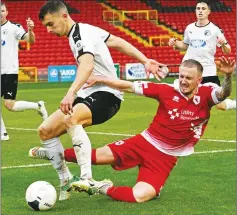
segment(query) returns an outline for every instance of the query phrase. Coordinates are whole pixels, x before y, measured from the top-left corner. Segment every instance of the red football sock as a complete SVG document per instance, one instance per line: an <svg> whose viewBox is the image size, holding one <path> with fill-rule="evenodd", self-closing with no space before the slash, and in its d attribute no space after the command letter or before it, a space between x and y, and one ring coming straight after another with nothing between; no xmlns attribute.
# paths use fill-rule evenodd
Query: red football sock
<svg viewBox="0 0 237 215"><path fill-rule="evenodd" d="M91 158L91 163L94 165L98 164L96 162L96 149L92 149Z"/></svg>
<svg viewBox="0 0 237 215"><path fill-rule="evenodd" d="M66 161L70 162L77 163L77 161L75 153L73 148L68 148L70 149L65 149L64 152L64 156ZM92 149L92 155L91 153L92 160L92 164L96 164L96 149Z"/></svg>
<svg viewBox="0 0 237 215"><path fill-rule="evenodd" d="M114 187L110 187L107 192L107 195L116 200L128 202L137 202L133 194L133 191L131 187L127 187L123 186L116 187L112 186Z"/></svg>
<svg viewBox="0 0 237 215"><path fill-rule="evenodd" d="M77 163L77 161L75 153L73 148L68 148L70 149L65 149L64 152L64 156L66 161L70 162Z"/></svg>

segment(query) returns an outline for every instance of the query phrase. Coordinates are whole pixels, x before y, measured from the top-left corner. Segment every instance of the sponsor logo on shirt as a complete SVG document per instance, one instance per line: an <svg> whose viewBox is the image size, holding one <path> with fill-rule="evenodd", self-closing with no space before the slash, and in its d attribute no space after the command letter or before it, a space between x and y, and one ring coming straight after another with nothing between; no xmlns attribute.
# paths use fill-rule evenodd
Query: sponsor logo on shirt
<svg viewBox="0 0 237 215"><path fill-rule="evenodd" d="M6 41L5 40L1 40L1 44L3 47L6 43Z"/></svg>
<svg viewBox="0 0 237 215"><path fill-rule="evenodd" d="M173 101L178 102L179 102L179 97L178 96L174 96L173 99Z"/></svg>
<svg viewBox="0 0 237 215"><path fill-rule="evenodd" d="M172 109L174 110L169 110L168 113L170 115L170 119L174 120L174 119L178 118L176 119L185 120L195 120L200 118L198 116L194 116L194 112L193 112L189 110L184 110L178 111L178 109Z"/></svg>
<svg viewBox="0 0 237 215"><path fill-rule="evenodd" d="M191 40L190 43L191 47L196 48L200 48L206 46L206 44L205 40L195 39L193 40Z"/></svg>
<svg viewBox="0 0 237 215"><path fill-rule="evenodd" d="M169 110L168 113L170 115L170 119L174 120L175 118L179 117L180 114L177 112L177 109L172 109L174 110Z"/></svg>

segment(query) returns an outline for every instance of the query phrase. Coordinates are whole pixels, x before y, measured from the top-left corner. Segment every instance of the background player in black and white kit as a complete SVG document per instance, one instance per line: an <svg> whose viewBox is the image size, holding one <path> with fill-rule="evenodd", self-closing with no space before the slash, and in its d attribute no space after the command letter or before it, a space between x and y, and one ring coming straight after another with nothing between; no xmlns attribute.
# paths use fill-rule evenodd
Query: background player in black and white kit
<svg viewBox="0 0 237 215"><path fill-rule="evenodd" d="M6 19L8 13L6 5L1 1L1 97L4 97L4 104L7 109L14 112L18 111L22 111L28 109L36 109L43 118L46 119L48 115L44 105L43 100L37 103L33 102L21 101L16 101L17 88L18 82L18 70L19 66L18 57L18 48L19 40L24 40L31 43L34 43L35 37L33 30L34 26L34 22L29 18L26 20L28 29L27 33L20 24L13 23ZM4 122L1 116L1 140L6 141L4 140L9 140L9 136L7 133Z"/></svg>
<svg viewBox="0 0 237 215"><path fill-rule="evenodd" d="M83 89L84 84L91 75L104 76L116 80L117 77L113 62L108 47L116 49L134 58L145 65L147 72L151 72L157 76L162 77L162 70L158 67L163 65L153 60L149 59L133 46L124 40L111 34L104 30L88 24L78 23L72 20L65 5L60 0L50 0L41 8L39 17L48 32L56 35L60 37L67 36L69 40L69 44L78 65L77 74L75 79L60 104L60 109L56 111L45 121L39 126L39 136L44 147L48 150L49 156L54 158L51 162L54 168L57 170L61 186L59 199L64 200L69 198L68 190L76 183L78 187L85 185L87 186L96 183L103 185L107 181L97 182L92 179L91 162L91 143L83 127L85 127L102 123L108 120L118 112L123 95L120 91L111 88L101 84L99 84L87 89ZM58 137L66 132L71 136L74 149L81 172L80 179L72 176L64 160L64 149ZM39 156L40 152L37 148L32 148L28 154L32 157Z"/></svg>
<svg viewBox="0 0 237 215"><path fill-rule="evenodd" d="M197 22L192 23L187 26L184 33L184 41L179 41L175 38L171 38L169 41L169 45L181 50L187 50L183 60L184 61L188 59L194 59L200 62L204 68L202 84L210 82L214 83L220 86L220 81L217 75L217 70L214 58L216 51L216 46L220 47L224 53L231 53L231 48L226 39L222 30L216 25L209 21L208 17L211 11L211 7L207 0L200 0L196 6L196 12ZM216 106L217 108L223 110L232 109L236 109L236 100L227 99Z"/></svg>

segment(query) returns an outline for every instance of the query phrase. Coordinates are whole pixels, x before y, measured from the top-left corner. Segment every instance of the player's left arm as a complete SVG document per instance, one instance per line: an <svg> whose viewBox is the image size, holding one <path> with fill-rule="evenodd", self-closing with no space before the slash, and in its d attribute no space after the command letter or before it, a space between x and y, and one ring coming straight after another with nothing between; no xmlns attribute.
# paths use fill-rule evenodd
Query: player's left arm
<svg viewBox="0 0 237 215"><path fill-rule="evenodd" d="M231 53L231 48L229 44L227 43L229 42L225 42L223 41L221 46L222 52L227 54Z"/></svg>
<svg viewBox="0 0 237 215"><path fill-rule="evenodd" d="M33 31L34 26L34 22L30 19L30 17L26 20L28 31L24 36L23 39L24 40L30 43L34 43L35 41L35 35Z"/></svg>
<svg viewBox="0 0 237 215"><path fill-rule="evenodd" d="M222 30L218 28L217 43L220 48L221 46L222 52L227 54L231 53L231 47L227 41Z"/></svg>
<svg viewBox="0 0 237 215"><path fill-rule="evenodd" d="M225 74L224 79L222 83L221 89L220 87L218 91L217 89L215 93L216 95L216 99L217 97L218 101L222 101L226 99L229 95L230 96L232 88L232 74L234 71L236 67L235 60L230 58L228 58L228 59L222 56L220 59L220 63L217 64L217 66L220 70L221 72Z"/></svg>

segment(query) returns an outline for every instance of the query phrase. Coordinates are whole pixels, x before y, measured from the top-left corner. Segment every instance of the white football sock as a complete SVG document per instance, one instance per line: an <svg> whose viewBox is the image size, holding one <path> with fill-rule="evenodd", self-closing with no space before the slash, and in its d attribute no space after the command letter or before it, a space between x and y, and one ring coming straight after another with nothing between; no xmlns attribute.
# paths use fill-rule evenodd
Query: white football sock
<svg viewBox="0 0 237 215"><path fill-rule="evenodd" d="M4 135L2 134L7 133L6 129L2 116L1 117L1 135Z"/></svg>
<svg viewBox="0 0 237 215"><path fill-rule="evenodd" d="M54 168L57 172L60 180L60 184L66 184L64 183L73 177L68 168L65 161L64 156L64 149L59 138L53 138L45 141L41 141L41 142L46 149L47 147L47 156L49 159Z"/></svg>
<svg viewBox="0 0 237 215"><path fill-rule="evenodd" d="M34 102L20 101L16 101L12 109L12 111L17 112L17 111L21 111L29 109L38 109L39 107L38 103Z"/></svg>
<svg viewBox="0 0 237 215"><path fill-rule="evenodd" d="M226 110L236 109L236 100L227 99L223 101L225 102L226 105Z"/></svg>
<svg viewBox="0 0 237 215"><path fill-rule="evenodd" d="M82 125L76 125L66 130L72 138L72 140L74 151L76 155L78 165L80 165L81 173L81 178L85 179L92 178L91 161L91 151L92 151L91 147L91 143Z"/></svg>

